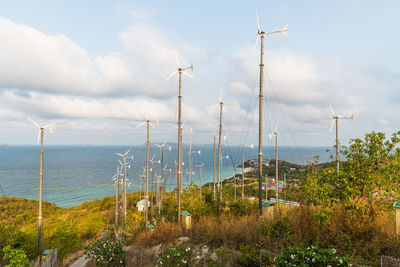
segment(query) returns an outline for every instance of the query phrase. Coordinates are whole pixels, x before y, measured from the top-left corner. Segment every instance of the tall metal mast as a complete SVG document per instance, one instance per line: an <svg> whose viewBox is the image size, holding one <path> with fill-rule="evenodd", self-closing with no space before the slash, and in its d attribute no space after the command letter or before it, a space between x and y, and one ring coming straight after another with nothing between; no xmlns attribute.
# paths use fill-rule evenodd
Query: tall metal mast
<svg viewBox="0 0 400 267"><path fill-rule="evenodd" d="M259 180L259 188L258 192L259 204L259 215L262 216L262 176L263 178L262 169L263 164L262 143L262 128L263 98L263 76L264 66L263 62L264 50L263 52L264 46L264 39L266 35L283 32L283 33L287 34L288 30L288 26L287 25L281 30L270 32L267 33L261 30L259 24L258 17L256 13L258 33L257 40L258 42L258 36L262 37L261 38L260 59L260 77L259 100L259 150L258 154Z"/></svg>
<svg viewBox="0 0 400 267"><path fill-rule="evenodd" d="M213 142L214 140L213 145L214 143L213 148L213 199L215 202L216 197L216 193L215 178L216 161L216 135L213 135Z"/></svg>
<svg viewBox="0 0 400 267"><path fill-rule="evenodd" d="M178 106L178 169L177 173L178 183L178 218L178 223L180 226L181 222L180 214L181 212L181 202L182 182L182 113L181 115L182 109L182 96L181 92L182 86L182 74L184 74L190 77L193 77L190 75L183 71L189 69L193 70L193 64L189 67L184 68L180 67L178 56L176 57L177 61L177 70L170 75L167 79L168 80L174 75L178 72L179 83Z"/></svg>

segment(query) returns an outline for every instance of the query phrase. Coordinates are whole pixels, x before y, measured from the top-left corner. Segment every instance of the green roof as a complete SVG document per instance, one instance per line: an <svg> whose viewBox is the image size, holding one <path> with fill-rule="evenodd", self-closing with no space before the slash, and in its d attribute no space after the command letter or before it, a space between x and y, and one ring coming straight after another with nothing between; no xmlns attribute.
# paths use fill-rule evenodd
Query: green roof
<svg viewBox="0 0 400 267"><path fill-rule="evenodd" d="M154 229L154 226L152 224L148 224L147 227L149 229Z"/></svg>
<svg viewBox="0 0 400 267"><path fill-rule="evenodd" d="M186 216L192 216L192 214L187 211L183 211L182 210L181 215Z"/></svg>
<svg viewBox="0 0 400 267"><path fill-rule="evenodd" d="M400 208L400 202L395 202L393 206L396 208Z"/></svg>
<svg viewBox="0 0 400 267"><path fill-rule="evenodd" d="M51 251L50 249L47 249L43 251L42 255L44 256L48 255Z"/></svg>
<svg viewBox="0 0 400 267"><path fill-rule="evenodd" d="M262 201L262 205L268 207L270 206L274 206L274 204L270 202L264 201Z"/></svg>

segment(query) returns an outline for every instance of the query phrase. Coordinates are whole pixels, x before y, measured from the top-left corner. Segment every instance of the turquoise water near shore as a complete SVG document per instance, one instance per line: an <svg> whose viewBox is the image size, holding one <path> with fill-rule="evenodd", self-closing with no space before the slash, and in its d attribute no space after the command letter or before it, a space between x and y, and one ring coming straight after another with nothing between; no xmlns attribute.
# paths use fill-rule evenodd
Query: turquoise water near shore
<svg viewBox="0 0 400 267"><path fill-rule="evenodd" d="M114 186L91 186L87 184L113 184L111 177L115 174L120 157L114 154L125 152L130 146L44 146L44 188L54 188L79 187L79 189L44 190L43 199L62 207L71 207L86 201L113 195L115 191ZM40 150L39 146L9 146L0 148L0 194L31 199L38 199L39 173L39 156ZM281 147L279 151L279 159L300 164L305 164L314 156L319 155L321 162L328 161L330 154L326 152L327 147ZM193 180L195 184L199 184L199 167L195 166L204 163L202 179L202 184L213 181L213 145L192 146L192 150L201 150L201 154L193 154ZM131 168L126 171L131 184L128 188L128 192L134 192L139 190L139 175L143 173L143 167L145 166L146 150L144 146L132 146L131 153L134 157ZM223 177L231 177L235 167L241 164L241 148L238 146L224 147L222 155L229 155L231 158L223 160ZM172 190L176 179L174 163L176 159L176 150L174 144L171 151L164 150L164 164L173 171L167 173L168 190ZM256 159L258 150L245 147L245 160ZM186 170L189 166L188 146L184 146L184 181L186 181ZM274 149L266 146L263 150L265 160L274 158ZM151 149L150 158L155 154L155 160L160 160L160 149L154 145ZM155 163L154 170L160 175L160 165ZM242 168L237 168L235 172L240 173Z"/></svg>

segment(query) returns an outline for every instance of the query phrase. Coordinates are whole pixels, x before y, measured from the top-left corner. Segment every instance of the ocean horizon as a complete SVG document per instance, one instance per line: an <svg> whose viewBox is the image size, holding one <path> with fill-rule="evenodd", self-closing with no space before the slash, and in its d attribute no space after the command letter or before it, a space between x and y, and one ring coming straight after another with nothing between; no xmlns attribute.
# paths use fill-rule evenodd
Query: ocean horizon
<svg viewBox="0 0 400 267"><path fill-rule="evenodd" d="M135 160L129 160L131 168L126 170L130 185L127 189L128 192L135 192L140 190L139 175L143 174L146 160L146 145L123 146L116 145L44 145L44 154L43 188L58 188L43 191L43 200L53 203L61 207L70 207L78 205L85 201L92 200L115 195L115 190L112 178L116 172L121 157L114 153L123 153L131 148L129 155L133 155ZM18 197L37 200L39 196L39 179L40 145L8 145L0 147L0 194L7 196ZM330 147L278 147L279 159L303 165L310 161L313 156L320 156L320 162L329 162L331 154L325 151ZM192 150L196 151L201 150L201 154L193 153L193 183L199 184L199 165L204 164L202 175L202 184L213 181L213 144L208 144L192 145ZM240 146L224 146L221 154L230 158L223 160L222 171L223 179L241 172L242 154ZM167 180L167 190L173 190L176 178L175 174L176 144L171 143L172 151L164 150L164 162L171 171L165 172ZM183 148L183 183L186 183L187 173L189 166L189 146L185 144ZM245 147L245 161L257 158L258 148ZM155 161L160 160L160 148L153 143L150 148L150 159L154 156ZM264 159L275 159L275 151L273 147L263 147ZM154 172L160 175L160 164L154 164ZM149 184L151 179L151 172L149 172ZM72 187L76 189L66 189Z"/></svg>

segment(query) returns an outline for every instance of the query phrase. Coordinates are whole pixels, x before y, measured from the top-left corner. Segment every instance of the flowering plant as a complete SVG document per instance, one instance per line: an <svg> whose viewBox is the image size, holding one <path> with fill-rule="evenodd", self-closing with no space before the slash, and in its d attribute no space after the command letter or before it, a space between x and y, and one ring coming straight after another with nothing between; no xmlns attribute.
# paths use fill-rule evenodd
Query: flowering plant
<svg viewBox="0 0 400 267"><path fill-rule="evenodd" d="M278 267L289 266L328 266L332 267L341 266L351 266L350 259L349 257L340 257L335 255L337 251L333 248L329 249L322 249L317 245L313 245L305 249L295 248L290 248L292 247L282 249L279 258Z"/></svg>
<svg viewBox="0 0 400 267"><path fill-rule="evenodd" d="M193 246L187 245L181 244L183 245L168 247L164 252L159 254L159 257L157 263L156 261L156 266L193 266L193 264L195 260L195 254L193 250Z"/></svg>
<svg viewBox="0 0 400 267"><path fill-rule="evenodd" d="M120 240L114 241L99 239L89 244L85 249L85 254L90 258L95 261L96 265L100 267L113 266L125 266L126 260L126 253L123 249L122 243Z"/></svg>

